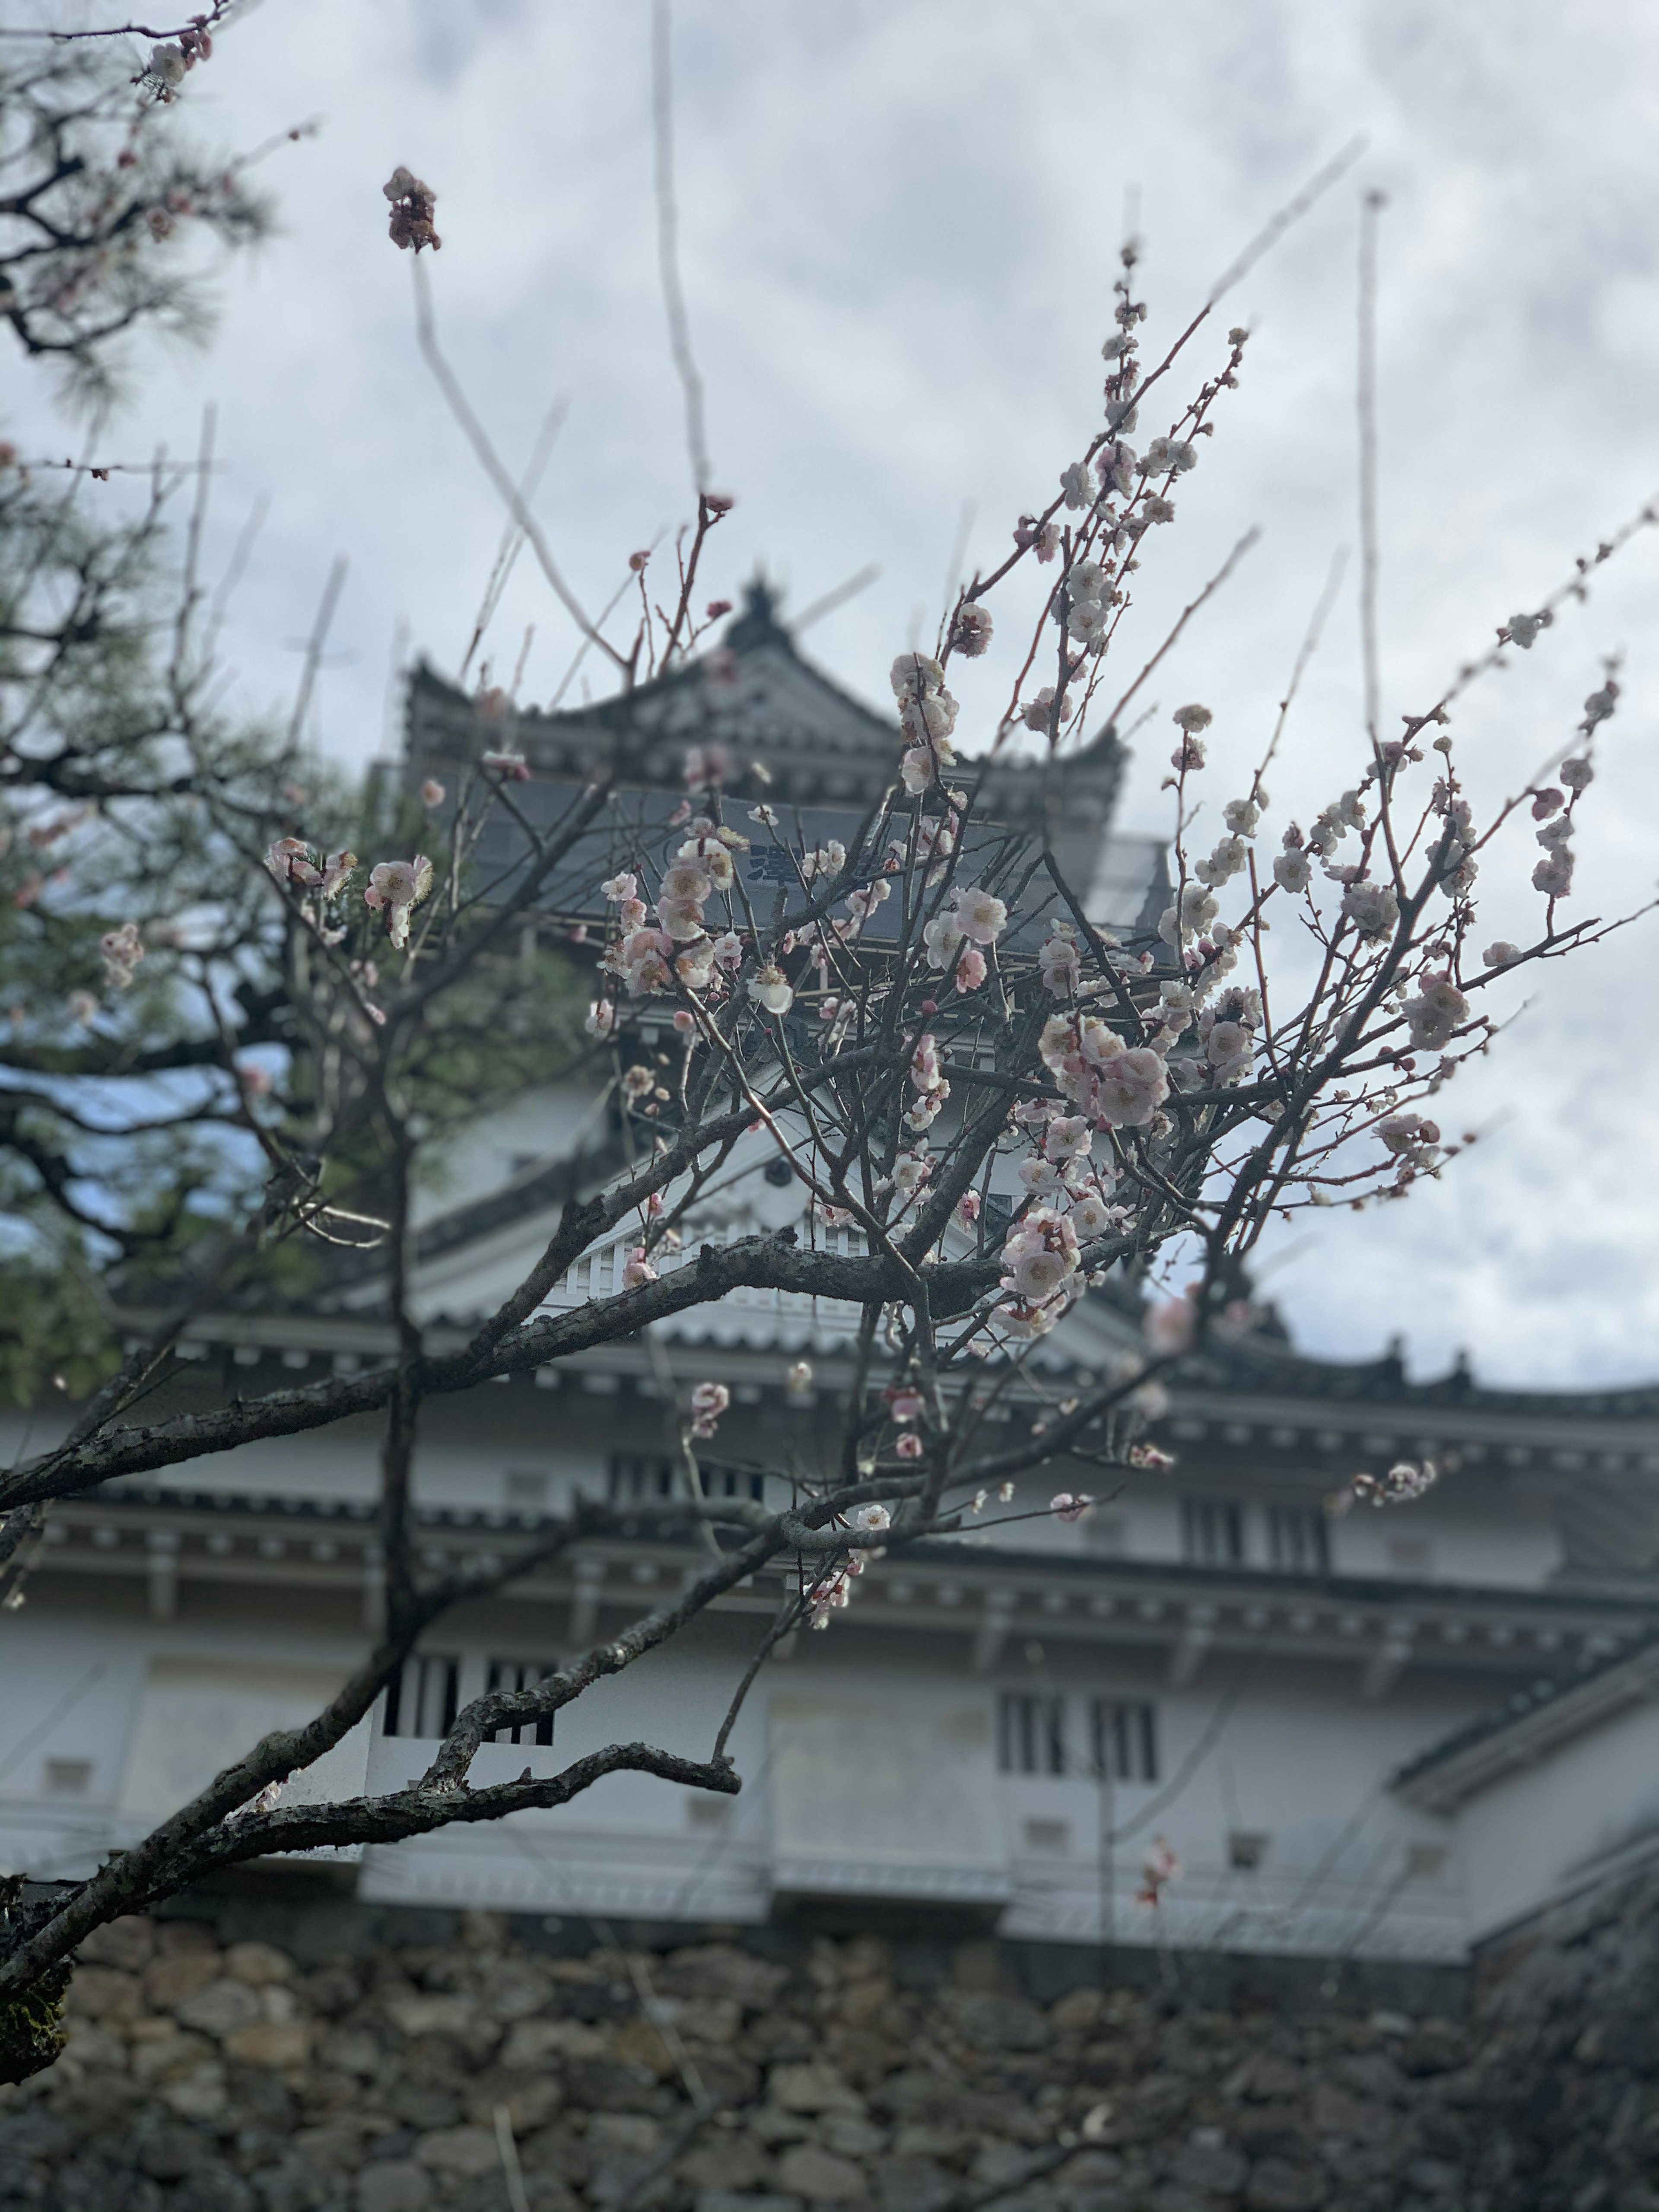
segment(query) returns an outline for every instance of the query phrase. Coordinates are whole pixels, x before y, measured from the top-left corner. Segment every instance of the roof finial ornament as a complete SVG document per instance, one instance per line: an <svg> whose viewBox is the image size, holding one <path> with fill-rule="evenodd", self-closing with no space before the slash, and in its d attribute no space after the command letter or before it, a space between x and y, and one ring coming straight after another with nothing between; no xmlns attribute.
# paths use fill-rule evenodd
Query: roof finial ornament
<svg viewBox="0 0 1659 2212"><path fill-rule="evenodd" d="M769 641L786 641L788 635L776 616L782 595L769 580L763 569L757 569L753 578L743 588L743 611L727 629L724 642L728 648L741 652Z"/></svg>

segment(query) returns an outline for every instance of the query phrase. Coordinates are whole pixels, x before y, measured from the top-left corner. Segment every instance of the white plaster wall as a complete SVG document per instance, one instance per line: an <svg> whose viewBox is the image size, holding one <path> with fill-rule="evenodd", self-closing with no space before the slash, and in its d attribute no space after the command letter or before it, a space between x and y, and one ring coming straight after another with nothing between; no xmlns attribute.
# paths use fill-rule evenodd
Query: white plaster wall
<svg viewBox="0 0 1659 2212"><path fill-rule="evenodd" d="M1547 1500L1534 1486L1480 1473L1465 1477L1454 1472L1419 1502L1381 1510L1358 1506L1331 1524L1331 1556L1335 1571L1346 1574L1439 1580L1474 1585L1536 1586L1547 1581L1561 1565L1563 1553ZM1409 1555L1417 1546L1427 1547L1427 1565L1416 1564Z"/></svg>
<svg viewBox="0 0 1659 2212"><path fill-rule="evenodd" d="M1209 1662L1191 1685L1176 1689L1148 1655L1091 1654L1052 1645L1037 1665L1012 1663L1001 1671L1000 1687L1063 1693L1073 1771L1063 1777L1003 1777L1005 1813L1019 1884L1007 1932L1092 1938L1105 1911L1119 1941L1170 1940L1243 1948L1395 1951L1402 1955L1455 1956L1465 1942L1462 1906L1444 1823L1402 1806L1384 1787L1394 1767L1446 1734L1490 1699L1479 1683L1462 1690L1407 1674L1382 1704L1362 1703L1353 1674L1228 1656ZM1159 1771L1156 1784L1098 1782L1089 1774L1091 1702L1095 1697L1152 1703L1158 1717ZM1185 1869L1154 1915L1134 1903L1147 1847L1161 1834L1173 1845ZM1237 1830L1267 1838L1261 1865L1250 1871L1231 1866L1228 1838ZM1068 1833L1064 1851L1030 1847L1027 1822L1063 1822Z"/></svg>
<svg viewBox="0 0 1659 2212"><path fill-rule="evenodd" d="M154 1657L284 1667L300 1662L341 1678L364 1656L362 1640L319 1632L300 1618L286 1631L257 1622L202 1625L55 1607L37 1583L29 1605L21 1613L0 1616L0 1865L40 1876L85 1875L112 1843L131 1841L131 1826L117 1810L125 1782L150 1661ZM47 1788L46 1762L85 1758L92 1767L86 1790L71 1797L55 1796Z"/></svg>
<svg viewBox="0 0 1659 2212"><path fill-rule="evenodd" d="M529 1158L540 1161L568 1157L580 1135L592 1141L594 1133L593 1091L585 1085L574 1084L539 1087L476 1120L446 1139L441 1156L424 1158L414 1213L419 1222L470 1202L511 1181Z"/></svg>
<svg viewBox="0 0 1659 2212"><path fill-rule="evenodd" d="M1469 1908L1472 1939L1478 1942L1534 1911L1593 1870L1595 1863L1648 1835L1659 1834L1659 1700L1650 1697L1545 1752L1537 1761L1492 1783L1460 1808L1455 1821L1457 1861Z"/></svg>

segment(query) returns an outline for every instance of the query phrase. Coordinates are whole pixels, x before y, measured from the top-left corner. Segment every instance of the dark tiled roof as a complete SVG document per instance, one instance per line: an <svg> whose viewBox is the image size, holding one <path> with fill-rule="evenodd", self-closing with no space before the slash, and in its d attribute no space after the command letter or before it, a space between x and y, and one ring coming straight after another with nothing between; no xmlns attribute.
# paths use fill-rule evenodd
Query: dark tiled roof
<svg viewBox="0 0 1659 2212"><path fill-rule="evenodd" d="M1395 1771L1392 1785L1401 1788L1447 1764L1480 1744L1494 1740L1539 1712L1613 1674L1644 1654L1659 1649L1659 1625L1627 1638L1612 1651L1589 1656L1515 1692L1501 1705L1487 1710Z"/></svg>

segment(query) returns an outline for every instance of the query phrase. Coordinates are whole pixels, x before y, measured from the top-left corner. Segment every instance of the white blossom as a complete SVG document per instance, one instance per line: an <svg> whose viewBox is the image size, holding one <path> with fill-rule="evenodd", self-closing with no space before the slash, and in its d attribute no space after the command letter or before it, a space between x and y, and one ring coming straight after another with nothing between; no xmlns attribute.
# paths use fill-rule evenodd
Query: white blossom
<svg viewBox="0 0 1659 2212"><path fill-rule="evenodd" d="M907 750L901 760L901 776L905 790L915 796L925 791L935 779L936 767L933 750L927 746L918 746Z"/></svg>
<svg viewBox="0 0 1659 2212"><path fill-rule="evenodd" d="M1038 953L1039 971L1046 988L1054 997L1069 997L1074 994L1081 972L1080 957L1075 940L1064 926L1055 925L1054 933L1045 940Z"/></svg>
<svg viewBox="0 0 1659 2212"><path fill-rule="evenodd" d="M1094 488L1088 464L1083 460L1070 465L1062 473L1060 481L1066 508L1073 510L1086 509L1093 503Z"/></svg>
<svg viewBox="0 0 1659 2212"><path fill-rule="evenodd" d="M1060 1169L1055 1164L1033 1153L1021 1162L1016 1170L1018 1179L1026 1192L1038 1195L1046 1195L1057 1193L1062 1188L1062 1179Z"/></svg>
<svg viewBox="0 0 1659 2212"><path fill-rule="evenodd" d="M994 944L1007 924L1008 911L1005 902L981 888L959 885L954 890L954 924L962 935L980 945Z"/></svg>
<svg viewBox="0 0 1659 2212"><path fill-rule="evenodd" d="M1093 1079L1092 1103L1097 1118L1106 1127L1143 1127L1151 1121L1169 1094L1168 1070L1159 1054L1149 1048L1124 1048Z"/></svg>
<svg viewBox="0 0 1659 2212"><path fill-rule="evenodd" d="M364 897L368 907L385 913L390 942L399 950L408 943L412 908L428 896L433 882L433 866L429 858L416 854L412 860L386 862L373 867Z"/></svg>
<svg viewBox="0 0 1659 2212"><path fill-rule="evenodd" d="M1390 1152L1417 1168L1430 1168L1437 1158L1441 1133L1437 1125L1413 1110L1403 1110L1386 1116L1377 1124L1377 1134Z"/></svg>
<svg viewBox="0 0 1659 2212"><path fill-rule="evenodd" d="M1066 1291L1074 1281L1078 1259L1077 1235L1069 1219L1048 1209L1038 1209L1027 1217L1006 1241L1001 1256L1005 1270L1002 1286L1030 1307L1042 1306Z"/></svg>
<svg viewBox="0 0 1659 2212"><path fill-rule="evenodd" d="M989 610L978 603L968 602L957 611L951 634L951 642L955 649L969 658L982 656L988 649L993 635L994 623Z"/></svg>
<svg viewBox="0 0 1659 2212"><path fill-rule="evenodd" d="M1391 933L1397 925L1399 917L1398 900L1393 887L1361 881L1350 885L1343 896L1342 912L1363 935L1381 939Z"/></svg>
<svg viewBox="0 0 1659 2212"><path fill-rule="evenodd" d="M800 872L804 881L810 882L820 875L832 878L839 877L847 862L846 848L842 842L833 838L802 855L800 862Z"/></svg>
<svg viewBox="0 0 1659 2212"><path fill-rule="evenodd" d="M951 965L964 939L964 933L951 913L939 915L923 926L922 937L930 968L942 969Z"/></svg>
<svg viewBox="0 0 1659 2212"><path fill-rule="evenodd" d="M1223 884L1244 869L1247 860L1247 848L1242 836L1230 835L1218 841L1208 858L1195 864L1194 873L1202 884L1212 888Z"/></svg>
<svg viewBox="0 0 1659 2212"><path fill-rule="evenodd" d="M1054 710L1054 691L1053 686L1042 686L1032 700L1026 702L1020 709L1020 717L1026 727L1035 732L1048 732L1051 727L1063 724L1068 713L1067 703L1062 699L1057 715Z"/></svg>
<svg viewBox="0 0 1659 2212"><path fill-rule="evenodd" d="M1068 633L1081 644L1089 645L1103 640L1109 623L1109 611L1099 599L1085 599L1073 602L1066 617Z"/></svg>
<svg viewBox="0 0 1659 2212"><path fill-rule="evenodd" d="M928 696L939 690L944 685L945 670L938 660L917 653L906 653L896 658L890 672L890 679L894 694L901 701Z"/></svg>
<svg viewBox="0 0 1659 2212"><path fill-rule="evenodd" d="M1178 908L1173 903L1161 917L1158 933L1164 942L1175 946L1181 939L1202 933L1214 921L1218 911L1217 902L1202 884L1190 882L1182 887Z"/></svg>
<svg viewBox="0 0 1659 2212"><path fill-rule="evenodd" d="M1413 1047L1420 1050L1436 1050L1449 1042L1456 1028L1469 1018L1468 1001L1446 975L1425 976L1419 995L1407 1000L1401 1010L1409 1029Z"/></svg>
<svg viewBox="0 0 1659 2212"><path fill-rule="evenodd" d="M1075 1231L1080 1240L1089 1241L1104 1233L1113 1224L1115 1216L1103 1197L1089 1191L1078 1199L1073 1206L1071 1218Z"/></svg>
<svg viewBox="0 0 1659 2212"><path fill-rule="evenodd" d="M1563 846L1547 851L1536 865L1532 876L1533 885L1539 891L1552 899L1567 896L1571 891L1574 865L1574 856L1570 848Z"/></svg>
<svg viewBox="0 0 1659 2212"><path fill-rule="evenodd" d="M1205 1040L1206 1056L1218 1083L1224 1085L1236 1081L1249 1072L1254 1043L1249 1030L1238 1021L1227 1019L1214 1021Z"/></svg>
<svg viewBox="0 0 1659 2212"><path fill-rule="evenodd" d="M1056 1115L1048 1121L1044 1133L1043 1148L1046 1158L1051 1162L1060 1163L1087 1157L1091 1149L1093 1136L1086 1118L1079 1115L1073 1116Z"/></svg>
<svg viewBox="0 0 1659 2212"><path fill-rule="evenodd" d="M945 690L906 699L902 705L899 716L900 727L908 738L916 743L932 743L943 748L942 757L947 760L953 757L946 743L955 726L959 706L953 695Z"/></svg>
<svg viewBox="0 0 1659 2212"><path fill-rule="evenodd" d="M787 1012L793 1001L793 990L775 963L769 963L757 970L750 981L748 988L752 997L769 1013L781 1017Z"/></svg>
<svg viewBox="0 0 1659 2212"><path fill-rule="evenodd" d="M1153 439L1147 447L1145 465L1148 475L1158 475L1188 471L1196 465L1195 447L1188 441L1159 436Z"/></svg>

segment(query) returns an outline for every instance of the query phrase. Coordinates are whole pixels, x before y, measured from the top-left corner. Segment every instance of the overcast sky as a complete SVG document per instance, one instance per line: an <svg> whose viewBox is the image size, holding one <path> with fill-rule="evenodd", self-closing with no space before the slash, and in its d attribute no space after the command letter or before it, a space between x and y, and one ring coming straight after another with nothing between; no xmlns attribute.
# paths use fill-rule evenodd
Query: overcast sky
<svg viewBox="0 0 1659 2212"><path fill-rule="evenodd" d="M1385 719L1433 701L1448 672L1658 488L1659 17L1630 0L678 0L674 21L684 271L718 483L738 497L708 580L732 591L762 562L802 607L873 560L881 580L811 630L809 650L854 691L878 702L892 653L935 623L961 517L971 510L969 562L990 565L1099 424L1100 342L1127 201L1138 210L1153 356L1272 210L1356 132L1364 160L1220 311L1253 327L1246 374L1146 566L1137 642L1146 644L1251 523L1264 537L1224 596L1195 624L1156 696L1212 706L1215 802L1242 788L1334 552L1355 539L1354 267L1360 193L1384 190L1381 346ZM435 186L444 251L431 266L446 347L505 455L520 465L553 399L570 404L538 509L581 596L608 598L628 554L685 515L689 476L654 256L646 1L264 0L187 85L191 119L236 146L315 114L319 132L269 161L282 234L228 275L217 340L204 356L158 355L110 450L193 444L204 401L220 410L216 556L222 563L256 499L271 508L226 632L240 697L255 708L287 697L330 562L351 562L317 705L321 742L356 761L387 750L398 639L453 669L468 636L501 516L412 347L409 260L386 240L382 179L404 161ZM1659 1376L1659 1046L1651 1012L1658 921L1547 972L1489 1063L1446 1096L1443 1121L1482 1141L1409 1204L1291 1234L1267 1282L1308 1349L1364 1358L1398 1332L1417 1373L1439 1372L1466 1346L1485 1379L1575 1383ZM1579 842L1579 914L1640 902L1656 874L1659 533L1637 544L1589 602L1459 712L1461 757L1490 797L1562 743L1607 652L1627 652L1626 692ZM1295 716L1273 799L1304 819L1357 775L1356 609L1351 580ZM533 622L524 696L544 701L568 665L575 636L526 561L504 600L490 648L508 666ZM1489 933L1522 938L1538 914L1529 842L1487 864ZM1139 741L1122 822L1160 830L1167 719ZM996 653L963 683L963 736L994 720L1008 671ZM11 364L4 374L9 419L61 443ZM1196 343L1188 384L1216 365L1222 332Z"/></svg>

